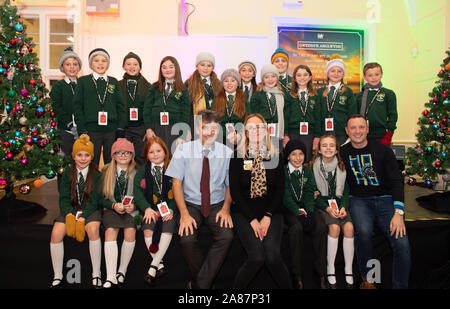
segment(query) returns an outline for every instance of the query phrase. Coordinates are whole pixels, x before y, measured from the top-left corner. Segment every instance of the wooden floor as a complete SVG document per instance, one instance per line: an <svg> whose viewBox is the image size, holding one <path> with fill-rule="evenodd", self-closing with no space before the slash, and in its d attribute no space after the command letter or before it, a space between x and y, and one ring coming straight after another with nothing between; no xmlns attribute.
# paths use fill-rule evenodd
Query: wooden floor
<svg viewBox="0 0 450 309"><path fill-rule="evenodd" d="M28 201L32 201L41 205L47 209L47 214L37 221L32 222L38 224L53 224L53 220L58 216L59 212L58 202L59 196L56 178L46 183L40 188L32 188L32 191L27 195L17 193L17 198ZM450 214L438 213L422 208L415 199L420 196L429 195L435 193L435 191L419 186L415 186L405 185L405 217L407 221L439 219L444 220L450 220Z"/></svg>

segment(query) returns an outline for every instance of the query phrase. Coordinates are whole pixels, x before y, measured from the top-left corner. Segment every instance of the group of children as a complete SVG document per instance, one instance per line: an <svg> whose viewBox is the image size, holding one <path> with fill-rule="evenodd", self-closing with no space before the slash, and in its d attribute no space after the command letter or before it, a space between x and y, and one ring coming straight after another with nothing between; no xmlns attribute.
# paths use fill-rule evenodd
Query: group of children
<svg viewBox="0 0 450 309"><path fill-rule="evenodd" d="M302 246L293 247L303 236L303 230L313 232L317 264L327 263L326 271L317 266L320 277L327 278L327 287L336 288L336 279L334 265L340 231L344 236L343 245L346 281L349 288L353 285L353 227L348 210L348 191L345 168L339 155L339 146L346 142L345 124L350 115L360 113L366 116L370 125L370 137L389 145L396 126L397 117L395 93L381 86L382 70L378 63L366 64L363 71L367 83L356 97L350 88L344 84L345 65L340 57L327 62L326 70L328 85L315 91L312 85L313 76L308 66L300 65L294 69L292 77L288 75L289 57L283 49L277 49L271 57L271 63L261 68L261 83L256 83L256 66L250 61L244 61L235 69L231 68L224 71L219 78L214 71L215 61L213 54L201 52L196 59L196 71L183 83L179 62L169 55L161 60L157 81L151 84L141 74L142 62L139 56L130 52L123 60L124 77L120 81L106 74L111 58L106 50L97 47L89 55L89 66L93 73L78 78L82 63L77 54L70 49L65 50L60 60L60 68L66 77L54 84L50 93L62 142L62 152L73 157L73 164L62 174L60 186L60 214L56 220L51 235L50 248L54 277L51 287L59 287L63 278L62 269L64 252L63 239L65 235L83 241L87 232L92 266L92 285L96 288L109 288L125 282L127 268L135 247L136 231L135 215L142 214L144 238L152 258L151 265L144 279L150 286L168 272L162 261L177 226L177 207L172 189L172 179L164 174L177 145L192 140L194 117L203 109L214 110L219 116L222 133L220 142L232 146L237 145L246 132L238 128L249 115L259 114L265 121L269 135L286 157L285 171L284 210L285 222L291 227L302 225L300 231L291 233L292 273L297 286L301 287L301 266L297 267L302 254ZM100 270L101 256L100 227L102 223L105 229L104 251L107 275L103 283ZM124 229L124 240L121 247L119 268L117 238L119 229ZM102 153L104 166L101 172L97 171Z"/></svg>

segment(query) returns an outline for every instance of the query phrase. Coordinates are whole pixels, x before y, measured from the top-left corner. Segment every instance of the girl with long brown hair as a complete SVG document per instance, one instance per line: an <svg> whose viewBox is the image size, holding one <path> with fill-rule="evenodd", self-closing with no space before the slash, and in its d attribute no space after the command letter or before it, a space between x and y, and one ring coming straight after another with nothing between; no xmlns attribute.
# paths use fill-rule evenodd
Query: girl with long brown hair
<svg viewBox="0 0 450 309"><path fill-rule="evenodd" d="M94 156L94 146L88 135L83 134L73 143L72 154L73 161L70 168L66 169L61 178L59 203L60 213L56 219L52 230L50 244L50 251L54 275L51 288L61 287L63 276L63 271L64 249L63 240L65 235L74 238L80 242L84 242L86 232L89 239L89 249L92 266L92 284L94 288L102 288L100 265L101 267L101 243L99 230L102 218L99 208L99 194L100 174L93 160Z"/></svg>
<svg viewBox="0 0 450 309"><path fill-rule="evenodd" d="M241 80L238 72L234 69L226 69L221 76L221 81L222 87L218 94L214 104L214 110L220 116L223 135L223 143L230 143L235 146L242 137L242 132L240 132L236 126L237 123L243 123L244 119L247 114L246 107L246 102L245 95L240 87Z"/></svg>
<svg viewBox="0 0 450 309"><path fill-rule="evenodd" d="M167 56L162 59L160 65L158 79L151 88L146 98L144 106L144 121L146 128L146 139L156 136L160 137L170 148L176 140L176 144L186 141L187 135L186 129L190 121L191 110L188 91L183 83L179 64L175 57ZM173 126L177 126L182 132L175 135L171 134ZM186 123L186 127L183 131L182 123Z"/></svg>

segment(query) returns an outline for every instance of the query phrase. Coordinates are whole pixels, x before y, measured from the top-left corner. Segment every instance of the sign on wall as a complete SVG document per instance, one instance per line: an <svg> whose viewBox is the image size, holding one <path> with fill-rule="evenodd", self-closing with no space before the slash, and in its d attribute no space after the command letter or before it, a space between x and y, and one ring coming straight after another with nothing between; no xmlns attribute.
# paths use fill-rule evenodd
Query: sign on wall
<svg viewBox="0 0 450 309"><path fill-rule="evenodd" d="M362 71L364 59L364 30L339 29L325 28L291 27L278 27L278 41L279 47L283 48L289 55L289 73L292 74L296 66L300 64L309 66L313 74L314 84L314 88L319 88L327 84L327 78L325 72L327 61L334 55L339 55L344 61L346 68L346 73L343 81L352 89L354 93L359 93L363 83L363 75Z"/></svg>
<svg viewBox="0 0 450 309"><path fill-rule="evenodd" d="M118 16L119 14L119 0L86 0L86 13L89 15L97 15Z"/></svg>

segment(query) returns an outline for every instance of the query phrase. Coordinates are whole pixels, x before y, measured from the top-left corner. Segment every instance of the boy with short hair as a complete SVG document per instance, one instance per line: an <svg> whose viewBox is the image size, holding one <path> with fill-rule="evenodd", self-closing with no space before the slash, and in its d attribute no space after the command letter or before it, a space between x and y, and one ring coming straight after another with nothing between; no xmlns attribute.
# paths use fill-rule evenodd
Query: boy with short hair
<svg viewBox="0 0 450 309"><path fill-rule="evenodd" d="M96 164L99 165L100 155L103 146L103 160L104 164L108 164L111 160L111 147L117 137L124 137L125 119L125 112L123 98L117 79L106 74L110 63L110 57L106 50L100 48L96 48L89 53L89 65L94 73L79 77L73 100L74 111L78 134L87 133L94 144L94 159Z"/></svg>
<svg viewBox="0 0 450 309"><path fill-rule="evenodd" d="M125 137L134 144L136 156L135 155L135 160L138 165L142 165L144 161L143 157L144 147L145 128L143 118L144 106L144 102L151 85L141 73L142 66L142 62L139 56L133 52L129 52L124 58L123 63L123 68L125 72L122 80L119 81L120 88L123 96L124 104L126 131Z"/></svg>
<svg viewBox="0 0 450 309"><path fill-rule="evenodd" d="M82 66L81 58L73 51L72 47L67 47L61 55L59 63L60 71L65 74L64 79L57 81L52 87L50 94L52 101L52 106L55 113L59 131L59 136L62 142L62 146L61 149L66 156L71 156L73 143L78 137L73 113L74 113L72 102L77 82L78 76Z"/></svg>
<svg viewBox="0 0 450 309"><path fill-rule="evenodd" d="M369 130L368 139L377 141L390 146L391 144L393 134L396 128L396 123L398 119L396 96L393 91L382 86L381 80L383 75L383 73L381 65L375 62L365 64L363 71L364 77L367 82L363 87L361 91L356 97L357 106L359 113L367 118L369 126Z"/></svg>
<svg viewBox="0 0 450 309"><path fill-rule="evenodd" d="M282 89L285 94L288 94L290 91L292 83L292 78L287 72L289 65L289 57L287 53L284 49L280 48L276 49L271 58L271 63L276 66L276 67L278 71L278 76Z"/></svg>

